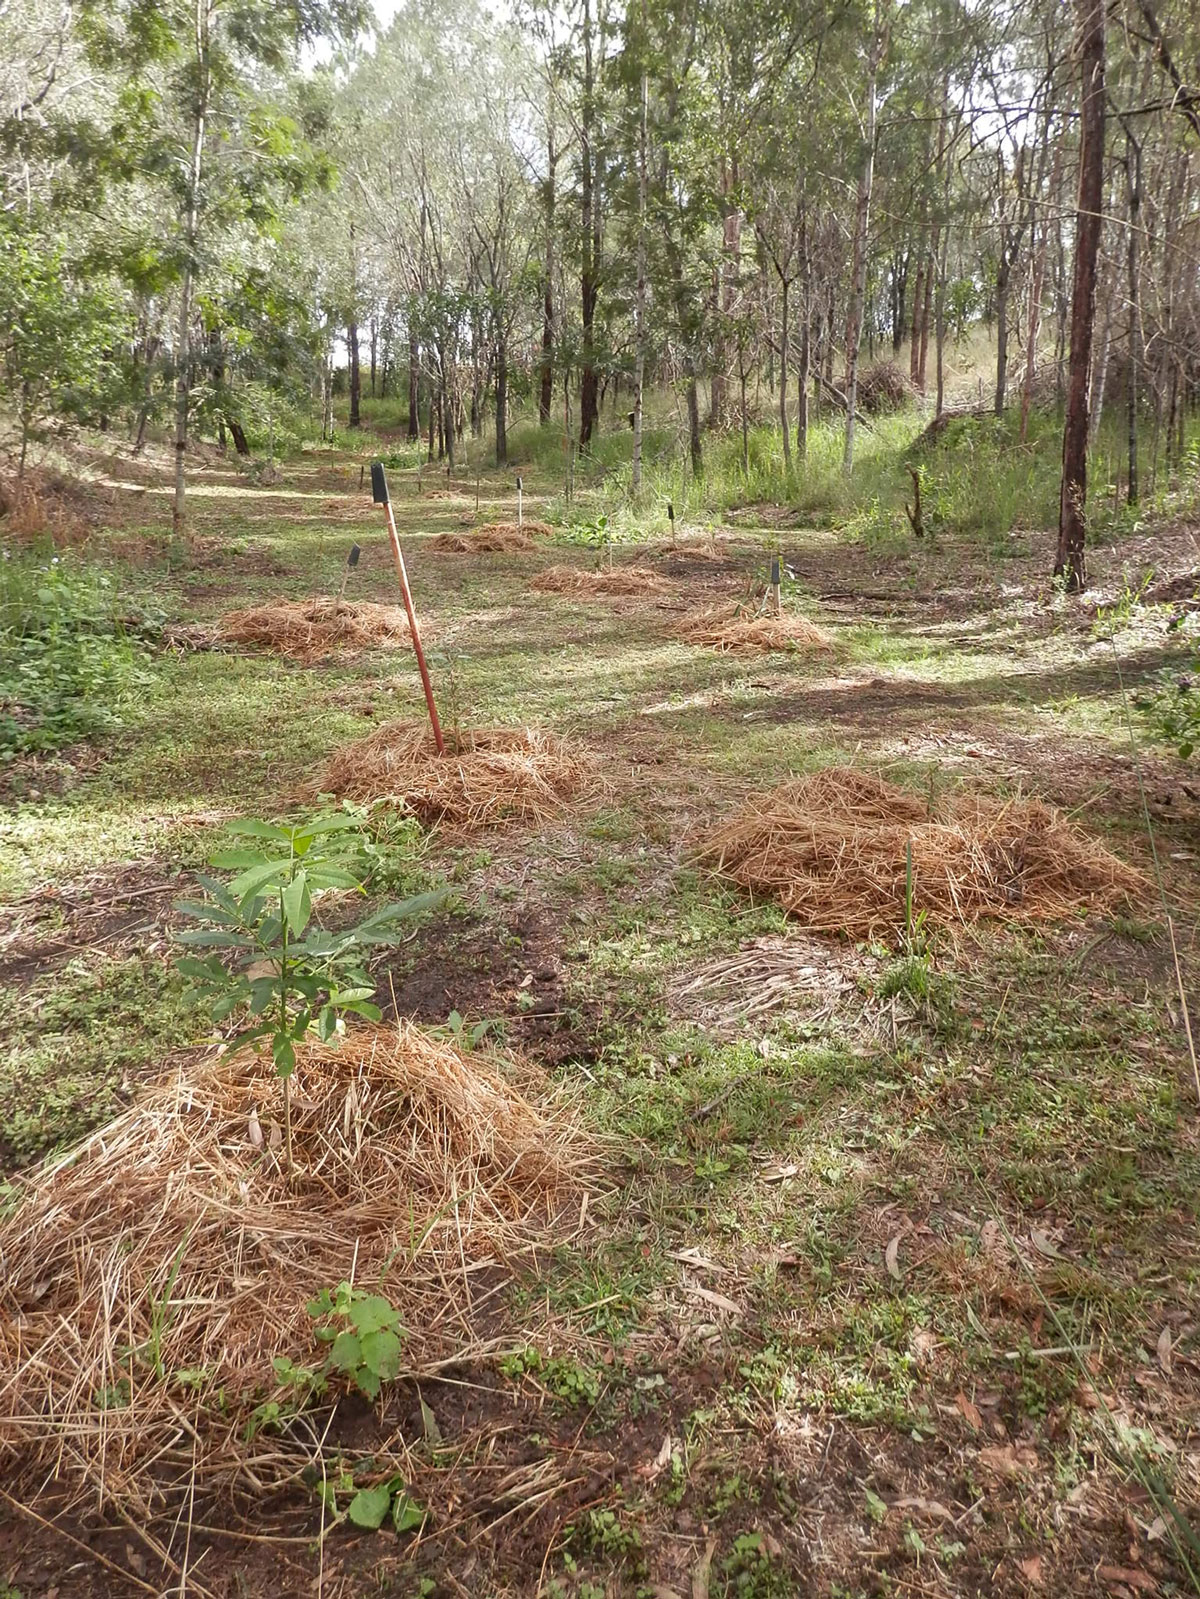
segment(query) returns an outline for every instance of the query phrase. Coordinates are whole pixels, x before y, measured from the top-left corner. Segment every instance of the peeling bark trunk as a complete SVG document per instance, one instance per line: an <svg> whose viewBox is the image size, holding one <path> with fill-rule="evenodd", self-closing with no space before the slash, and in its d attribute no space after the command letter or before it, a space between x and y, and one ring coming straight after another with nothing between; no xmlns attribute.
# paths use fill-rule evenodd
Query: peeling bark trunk
<svg viewBox="0 0 1200 1599"><path fill-rule="evenodd" d="M1086 585L1085 522L1088 442L1088 381L1095 314L1096 275L1102 227L1104 137L1105 133L1105 0L1077 0L1082 74L1080 172L1071 325L1069 387L1064 434L1058 542L1054 572L1075 593Z"/></svg>
<svg viewBox="0 0 1200 1599"><path fill-rule="evenodd" d="M184 228L184 264L181 282L176 355L174 496L172 514L173 532L177 538L184 533L186 526L185 456L188 442L191 375L190 339L192 302L196 265L204 146L211 81L209 50L210 0L197 0L194 24L194 42L197 72L196 98L193 109L192 137L185 205Z"/></svg>

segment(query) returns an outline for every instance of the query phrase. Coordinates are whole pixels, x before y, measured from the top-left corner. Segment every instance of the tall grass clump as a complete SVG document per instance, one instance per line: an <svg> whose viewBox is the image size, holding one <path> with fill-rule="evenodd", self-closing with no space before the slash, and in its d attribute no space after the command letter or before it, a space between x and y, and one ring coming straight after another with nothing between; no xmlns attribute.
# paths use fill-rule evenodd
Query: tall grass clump
<svg viewBox="0 0 1200 1599"><path fill-rule="evenodd" d="M0 551L0 756L48 752L118 726L122 708L144 679L144 642L158 631L160 620L122 604L116 583L106 574L56 556L41 560L13 552Z"/></svg>

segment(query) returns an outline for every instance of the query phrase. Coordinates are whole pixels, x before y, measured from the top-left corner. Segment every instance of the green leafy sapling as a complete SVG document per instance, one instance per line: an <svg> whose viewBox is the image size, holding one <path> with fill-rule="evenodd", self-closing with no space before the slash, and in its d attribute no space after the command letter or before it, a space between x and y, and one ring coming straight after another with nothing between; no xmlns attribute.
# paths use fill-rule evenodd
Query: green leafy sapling
<svg viewBox="0 0 1200 1599"><path fill-rule="evenodd" d="M383 1381L393 1380L399 1373L404 1333L397 1311L384 1296L359 1291L343 1280L334 1290L325 1289L307 1305L309 1315L323 1323L316 1330L317 1341L330 1346L323 1375L340 1374L370 1399L377 1399Z"/></svg>
<svg viewBox="0 0 1200 1599"><path fill-rule="evenodd" d="M226 829L238 843L211 856L211 865L236 873L226 884L206 875L197 877L207 897L202 902L179 902L175 910L201 924L178 935L179 942L212 953L180 959L178 969L193 982L194 991L209 1003L213 1020L221 1023L240 1011L243 1019L230 1041L231 1048L269 1044L276 1075L282 1080L287 1166L293 1170L289 1080L296 1066L296 1046L313 1032L324 1043L343 1030L346 1015L377 1021L381 1013L373 1001L375 986L364 966L369 948L396 942L401 925L444 901L444 892L424 893L386 906L357 924L331 931L313 922L314 908L320 896L337 891L364 892L356 866L364 854L361 823L345 813L320 815L292 826L247 819Z"/></svg>

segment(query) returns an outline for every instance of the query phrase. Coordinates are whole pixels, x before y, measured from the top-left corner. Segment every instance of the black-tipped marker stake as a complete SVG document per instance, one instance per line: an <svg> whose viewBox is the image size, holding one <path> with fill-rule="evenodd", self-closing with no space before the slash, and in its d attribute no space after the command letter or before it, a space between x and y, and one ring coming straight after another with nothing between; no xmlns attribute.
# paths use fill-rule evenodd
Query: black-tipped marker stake
<svg viewBox="0 0 1200 1599"><path fill-rule="evenodd" d="M437 751L440 756L446 752L429 674L420 638L419 628L409 586L405 564L391 505L385 470L382 462L374 462L371 466L372 492L373 502L385 506L391 547L408 619Z"/></svg>

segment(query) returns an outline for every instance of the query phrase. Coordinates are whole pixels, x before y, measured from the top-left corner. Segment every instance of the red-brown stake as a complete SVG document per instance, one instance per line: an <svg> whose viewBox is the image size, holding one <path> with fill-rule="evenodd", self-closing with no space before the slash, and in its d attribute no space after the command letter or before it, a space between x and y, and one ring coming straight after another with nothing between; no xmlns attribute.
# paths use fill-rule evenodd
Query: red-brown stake
<svg viewBox="0 0 1200 1599"><path fill-rule="evenodd" d="M428 670L420 638L419 629L408 581L406 568L395 522L383 467L380 462L372 465L373 498L384 505L387 518L391 547L408 619L437 751L440 756L446 752Z"/></svg>

